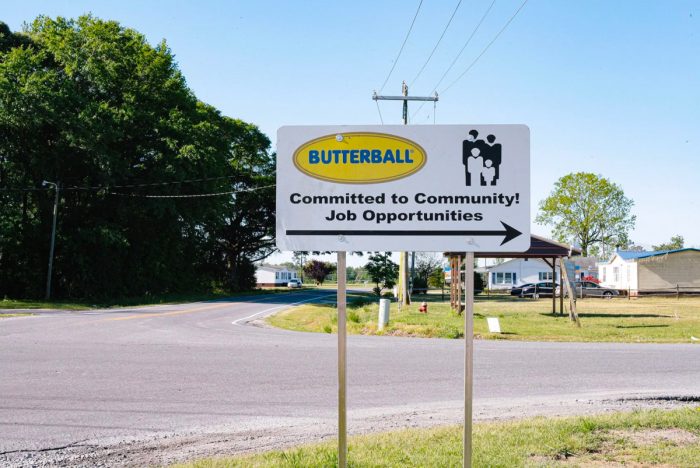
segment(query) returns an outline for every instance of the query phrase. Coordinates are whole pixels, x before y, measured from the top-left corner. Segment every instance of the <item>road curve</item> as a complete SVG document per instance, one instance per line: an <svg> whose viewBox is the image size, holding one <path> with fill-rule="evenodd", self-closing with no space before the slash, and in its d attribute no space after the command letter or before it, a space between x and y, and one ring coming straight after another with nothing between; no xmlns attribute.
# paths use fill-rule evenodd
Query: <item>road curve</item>
<svg viewBox="0 0 700 468"><path fill-rule="evenodd" d="M0 320L0 464L18 465L52 454L87 457L99 447L167 438L185 438L205 434L229 434L227 448L217 445L214 453L247 450L295 442L295 428L304 428L310 439L333 435L336 410L336 339L334 335L302 333L255 326L250 321L300 302L335 299L335 291L305 291L200 303L80 312L57 312ZM700 345L557 343L476 341L475 345L475 414L477 418L585 412L592 402L651 397L700 397ZM348 402L351 430L357 431L444 421L460 421L462 399L463 342L458 340L350 336L348 347ZM165 458L150 458L148 462L165 462L210 453L200 447ZM145 460L122 454L126 463Z"/></svg>

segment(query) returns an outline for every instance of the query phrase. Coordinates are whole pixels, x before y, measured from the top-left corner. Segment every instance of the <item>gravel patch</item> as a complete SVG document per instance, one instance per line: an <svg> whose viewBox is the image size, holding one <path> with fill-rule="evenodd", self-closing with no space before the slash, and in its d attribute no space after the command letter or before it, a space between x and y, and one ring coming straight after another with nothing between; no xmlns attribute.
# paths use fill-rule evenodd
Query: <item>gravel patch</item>
<svg viewBox="0 0 700 468"><path fill-rule="evenodd" d="M335 418L317 419L282 418L263 421L253 427L210 427L176 433L164 433L144 438L119 438L77 441L70 445L27 451L13 451L0 454L0 465L8 467L35 467L52 466L97 467L161 466L203 458L228 456L291 447L335 438L337 428ZM544 399L503 400L499 399L476 401L474 408L474 420L479 421L510 420L536 416L549 417L596 414L637 409L672 409L697 405L697 397L635 396L626 398L604 399L567 399L554 402ZM409 428L418 428L462 423L462 402L454 401L422 405L418 407L401 406L350 411L348 427L351 434L361 434ZM680 443L695 443L699 437L682 430L625 432L621 436L632 438L635 443L653 443L660 440L670 440Z"/></svg>

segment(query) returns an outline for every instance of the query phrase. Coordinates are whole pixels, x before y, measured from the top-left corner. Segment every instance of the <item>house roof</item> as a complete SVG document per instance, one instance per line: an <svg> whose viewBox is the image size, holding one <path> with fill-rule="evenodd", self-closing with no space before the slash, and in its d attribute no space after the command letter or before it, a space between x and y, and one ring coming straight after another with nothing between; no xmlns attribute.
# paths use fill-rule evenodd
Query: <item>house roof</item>
<svg viewBox="0 0 700 468"><path fill-rule="evenodd" d="M581 250L571 246L549 239L535 235L531 235L530 248L525 252L475 252L475 258L538 258L567 257L581 254ZM465 254L464 252L445 252L445 256L459 255L461 256Z"/></svg>
<svg viewBox="0 0 700 468"><path fill-rule="evenodd" d="M523 258L513 258L501 263L492 265L487 268L490 271L494 269L497 269L502 267L507 266L515 262L526 261L531 259ZM551 272L551 266L547 265L541 258L532 258L531 260L539 263L545 268Z"/></svg>
<svg viewBox="0 0 700 468"><path fill-rule="evenodd" d="M257 270L266 271L276 272L281 271L292 271L285 267L281 266L266 265L262 265L257 268Z"/></svg>
<svg viewBox="0 0 700 468"><path fill-rule="evenodd" d="M623 251L621 250L614 253L624 260L627 261L657 256L661 255L672 254L685 251L696 251L700 252L700 249L692 248L683 248L679 249L668 250L652 251Z"/></svg>

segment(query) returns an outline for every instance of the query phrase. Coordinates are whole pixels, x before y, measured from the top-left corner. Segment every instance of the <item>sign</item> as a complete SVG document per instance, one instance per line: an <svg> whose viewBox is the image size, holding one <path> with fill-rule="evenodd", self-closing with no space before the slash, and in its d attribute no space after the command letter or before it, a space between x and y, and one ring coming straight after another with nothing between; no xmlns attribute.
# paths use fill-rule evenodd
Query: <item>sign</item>
<svg viewBox="0 0 700 468"><path fill-rule="evenodd" d="M289 126L278 129L277 160L277 245L280 250L324 250L333 251L376 250L521 252L530 248L530 203L529 128L523 125L447 125L383 126Z"/></svg>
<svg viewBox="0 0 700 468"><path fill-rule="evenodd" d="M500 334L501 332L499 320L497 317L487 317L486 319L490 334L491 333L496 333Z"/></svg>

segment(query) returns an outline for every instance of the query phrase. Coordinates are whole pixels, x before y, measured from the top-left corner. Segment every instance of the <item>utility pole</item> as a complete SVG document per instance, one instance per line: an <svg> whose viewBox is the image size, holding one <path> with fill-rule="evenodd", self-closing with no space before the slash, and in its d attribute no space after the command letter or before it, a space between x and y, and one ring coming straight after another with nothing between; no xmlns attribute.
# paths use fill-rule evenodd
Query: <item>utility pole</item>
<svg viewBox="0 0 700 468"><path fill-rule="evenodd" d="M53 211L52 231L48 264L48 269L46 287L45 300L49 301L51 294L51 288L52 272L54 252L55 242L57 215L59 196L59 185L53 182L43 181L41 186L53 186L55 190L55 195Z"/></svg>
<svg viewBox="0 0 700 468"><path fill-rule="evenodd" d="M437 92L432 96L408 96L408 86L404 80L402 83L402 95L398 96L387 96L377 95L376 90L373 94L372 99L376 101L383 100L397 100L402 101L403 114L402 114L404 126L408 124L408 101L426 101L435 102L439 101ZM399 276L399 304L410 305L410 297L408 293L408 284L409 280L408 275L408 252L401 252L399 265L400 269ZM413 265L410 272L413 277ZM412 256L415 258L415 251Z"/></svg>

